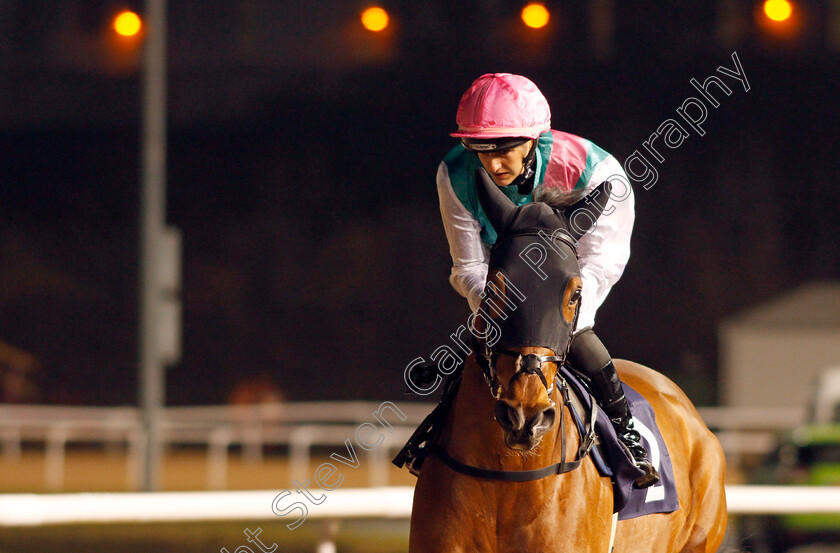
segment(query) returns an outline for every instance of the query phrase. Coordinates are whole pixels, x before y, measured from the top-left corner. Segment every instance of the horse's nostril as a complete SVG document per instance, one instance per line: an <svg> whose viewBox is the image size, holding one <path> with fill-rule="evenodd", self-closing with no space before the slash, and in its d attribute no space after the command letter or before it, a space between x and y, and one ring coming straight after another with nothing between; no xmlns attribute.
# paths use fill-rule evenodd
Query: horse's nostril
<svg viewBox="0 0 840 553"><path fill-rule="evenodd" d="M500 400L496 402L494 410L495 417L500 426L507 431L519 431L524 425L524 416L521 409L512 405L505 400Z"/></svg>
<svg viewBox="0 0 840 553"><path fill-rule="evenodd" d="M548 407L543 414L545 419L549 426L553 426L555 417L556 415L556 411L554 407Z"/></svg>
<svg viewBox="0 0 840 553"><path fill-rule="evenodd" d="M556 414L556 411L554 407L548 407L535 415L529 422L529 433L534 437L539 437L544 434L553 426Z"/></svg>

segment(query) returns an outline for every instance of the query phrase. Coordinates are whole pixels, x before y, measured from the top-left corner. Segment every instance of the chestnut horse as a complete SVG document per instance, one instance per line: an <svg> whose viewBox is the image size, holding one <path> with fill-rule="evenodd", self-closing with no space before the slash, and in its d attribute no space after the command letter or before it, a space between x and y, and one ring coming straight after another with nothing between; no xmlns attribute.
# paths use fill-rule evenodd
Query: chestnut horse
<svg viewBox="0 0 840 553"><path fill-rule="evenodd" d="M575 251L576 241L590 228L578 229L580 219L596 221L607 203L609 182L593 192L588 203L582 201L562 211L537 202L516 208L481 169L475 176L479 200L500 238L491 251L488 284L482 308L471 317L471 332L478 337L467 360L454 401L419 475L414 497L409 546L410 553L502 553L609 552L612 543L616 552L664 552L713 553L723 540L726 524L724 485L725 464L722 449L684 393L664 375L630 361L614 361L622 380L650 402L670 456L679 502L678 510L614 522L612 484L579 449L581 439L555 377L567 351L579 307L581 281ZM492 474L525 474L565 461L556 474L507 482ZM534 244L542 244L545 255L534 255ZM514 310L514 298L522 303Z"/></svg>

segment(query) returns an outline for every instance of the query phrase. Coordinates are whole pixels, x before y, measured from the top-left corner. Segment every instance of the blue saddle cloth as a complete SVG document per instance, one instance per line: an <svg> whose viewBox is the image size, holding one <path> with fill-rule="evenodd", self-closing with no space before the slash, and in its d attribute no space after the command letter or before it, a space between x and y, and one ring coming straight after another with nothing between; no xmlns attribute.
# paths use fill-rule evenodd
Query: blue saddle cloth
<svg viewBox="0 0 840 553"><path fill-rule="evenodd" d="M647 449L650 459L660 474L660 481L655 485L646 489L637 489L632 486L634 481L642 472L635 466L626 448L620 444L614 428L605 413L599 410L596 424L599 446L592 451L593 460L600 473L611 478L614 489L614 511L619 513L619 521L653 513L667 513L677 510L679 505L669 452L656 423L654 410L647 400L626 384L622 383L637 428L642 438L642 445ZM560 371L587 411L591 409L591 396L579 377L564 365ZM577 413L573 408L573 415L578 425L582 428L582 421L589 419L586 413Z"/></svg>

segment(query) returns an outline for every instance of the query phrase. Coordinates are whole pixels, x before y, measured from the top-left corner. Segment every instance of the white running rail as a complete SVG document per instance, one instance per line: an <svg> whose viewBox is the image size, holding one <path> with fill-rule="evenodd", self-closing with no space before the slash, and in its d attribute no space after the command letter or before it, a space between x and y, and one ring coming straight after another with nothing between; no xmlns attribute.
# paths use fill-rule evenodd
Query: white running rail
<svg viewBox="0 0 840 553"><path fill-rule="evenodd" d="M265 446L280 445L289 447L295 478L306 474L312 447L341 444L355 424L371 421L371 415L381 404L375 402L350 401L346 402L303 402L247 406L168 407L162 411L163 438L168 445L191 444L206 446L207 460L207 489L222 489L227 486L228 454L232 446L239 445L246 460L260 463ZM139 411L132 407L85 407L37 405L0 405L0 452L7 461L20 461L23 441L44 443L44 484L47 491L64 490L65 458L68 443L83 442L125 445L128 453L126 471L130 489L137 487L144 438ZM738 469L743 455L758 455L771 450L777 430L791 428L805 421L805 409L749 408L717 408L700 408L701 416L717 435L726 453L729 466ZM418 402L396 402L406 421L391 420L395 427L385 447L371 453L370 485L375 486L387 485L388 455L400 446L418 424L433 408L435 404Z"/></svg>
<svg viewBox="0 0 840 553"><path fill-rule="evenodd" d="M122 493L27 494L0 494L0 526L32 526L54 524L133 522L172 522L214 520L278 520L272 510L272 503L279 491L253 491ZM733 485L725 487L729 514L757 514L840 513L840 492L834 487L758 486ZM403 519L410 517L414 487L381 487L377 488L339 489L325 492L327 499L321 505L310 505L307 519L393 518Z"/></svg>

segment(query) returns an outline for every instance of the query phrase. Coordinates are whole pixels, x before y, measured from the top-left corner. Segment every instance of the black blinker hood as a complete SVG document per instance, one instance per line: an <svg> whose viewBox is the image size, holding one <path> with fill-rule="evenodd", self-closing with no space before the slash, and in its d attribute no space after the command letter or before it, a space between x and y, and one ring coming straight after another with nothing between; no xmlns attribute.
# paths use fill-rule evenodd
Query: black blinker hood
<svg viewBox="0 0 840 553"><path fill-rule="evenodd" d="M592 225L582 229L575 227L583 221L595 222L602 212L610 193L609 183L604 183L590 193L590 202L583 200L562 211L539 201L516 207L491 179L482 167L476 171L476 185L479 201L498 235L497 243L491 248L486 295L483 306L484 314L502 331L498 341L492 344L493 349L506 349L531 346L548 348L557 355L563 355L568 347L575 320L567 322L563 315L564 292L570 280L580 274L575 247L576 242ZM497 272L502 272L504 287L496 285ZM574 217L583 208L590 212L582 217Z"/></svg>

